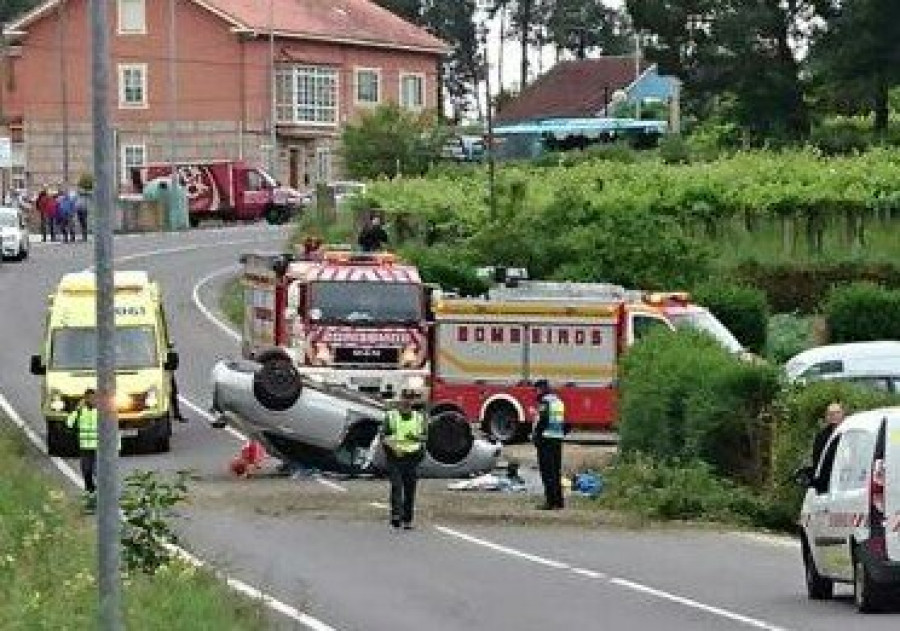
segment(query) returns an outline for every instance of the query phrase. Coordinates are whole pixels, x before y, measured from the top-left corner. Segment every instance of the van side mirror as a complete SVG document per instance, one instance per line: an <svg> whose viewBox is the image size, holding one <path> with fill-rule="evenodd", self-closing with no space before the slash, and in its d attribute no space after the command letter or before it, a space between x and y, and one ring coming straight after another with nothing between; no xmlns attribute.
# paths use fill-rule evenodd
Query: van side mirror
<svg viewBox="0 0 900 631"><path fill-rule="evenodd" d="M798 486L805 488L813 486L814 482L814 470L812 466L805 466L796 470L793 474L793 479Z"/></svg>
<svg viewBox="0 0 900 631"><path fill-rule="evenodd" d="M30 363L30 370L31 374L36 375L42 375L46 374L46 367L44 364L40 355L32 355Z"/></svg>
<svg viewBox="0 0 900 631"><path fill-rule="evenodd" d="M169 371L176 371L179 366L179 356L177 352L173 351L168 351L166 355L164 366L164 370Z"/></svg>

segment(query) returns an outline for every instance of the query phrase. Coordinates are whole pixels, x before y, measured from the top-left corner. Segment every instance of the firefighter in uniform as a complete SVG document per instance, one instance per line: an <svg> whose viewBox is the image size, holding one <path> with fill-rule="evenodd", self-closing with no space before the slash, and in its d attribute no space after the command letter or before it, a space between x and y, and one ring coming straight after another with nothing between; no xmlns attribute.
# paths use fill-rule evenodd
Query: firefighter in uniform
<svg viewBox="0 0 900 631"><path fill-rule="evenodd" d="M384 445L390 482L390 525L395 528L412 529L416 488L418 477L418 467L424 456L427 431L427 425L424 413L412 408L412 394L404 392L401 397L396 409L391 409L386 413L382 426L382 444Z"/></svg>
<svg viewBox="0 0 900 631"><path fill-rule="evenodd" d="M69 414L66 424L70 428L77 427L80 455L80 463L86 495L86 507L89 511L96 507L96 486L95 482L96 462L96 457L98 445L98 413L95 403L95 390L89 387L84 393L82 400L76 409Z"/></svg>
<svg viewBox="0 0 900 631"><path fill-rule="evenodd" d="M567 429L565 422L565 406L561 399L553 393L547 380L538 380L535 384L538 397L537 421L534 428L532 438L536 449L540 474L545 493L545 503L538 508L545 510L556 510L564 507L561 479L562 459L562 442Z"/></svg>

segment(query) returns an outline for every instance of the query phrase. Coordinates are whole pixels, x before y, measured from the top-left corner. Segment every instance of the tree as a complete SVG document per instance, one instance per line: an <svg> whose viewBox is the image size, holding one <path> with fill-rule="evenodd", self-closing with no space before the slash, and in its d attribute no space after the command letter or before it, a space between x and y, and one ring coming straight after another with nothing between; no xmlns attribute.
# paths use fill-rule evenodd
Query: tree
<svg viewBox="0 0 900 631"><path fill-rule="evenodd" d="M15 18L38 4L38 0L3 0L0 4L0 25Z"/></svg>
<svg viewBox="0 0 900 631"><path fill-rule="evenodd" d="M423 21L427 28L450 45L453 50L443 65L443 85L453 105L453 118L458 120L461 116L469 95L472 94L483 73L483 60L474 22L475 4L474 0L454 0L450 2L443 0L430 0L424 5Z"/></svg>
<svg viewBox="0 0 900 631"><path fill-rule="evenodd" d="M578 59L585 59L590 51L598 50L602 55L618 55L632 52L630 28L624 15L619 11L609 7L601 0L550 0L547 28L550 42L560 50L570 51Z"/></svg>
<svg viewBox="0 0 900 631"><path fill-rule="evenodd" d="M490 15L494 15L499 11L506 11L510 18L509 34L519 39L521 52L520 75L520 90L524 89L528 82L529 59L528 55L531 45L537 40L541 39L540 33L543 23L540 16L548 14L545 10L548 0L496 0Z"/></svg>
<svg viewBox="0 0 900 631"><path fill-rule="evenodd" d="M375 3L397 15L415 24L421 24L422 11L423 0L374 0Z"/></svg>
<svg viewBox="0 0 900 631"><path fill-rule="evenodd" d="M888 128L890 106L889 95L891 88L900 83L900 5L894 0L828 0L825 10L826 15L825 28L815 39L811 53L813 71L839 99L844 99L851 108L875 113L874 128L879 132Z"/></svg>
<svg viewBox="0 0 900 631"><path fill-rule="evenodd" d="M352 177L363 178L404 175L423 175L438 157L447 137L447 131L435 118L433 113L415 113L393 104L386 104L364 114L358 122L347 125L342 134L342 155L348 172Z"/></svg>

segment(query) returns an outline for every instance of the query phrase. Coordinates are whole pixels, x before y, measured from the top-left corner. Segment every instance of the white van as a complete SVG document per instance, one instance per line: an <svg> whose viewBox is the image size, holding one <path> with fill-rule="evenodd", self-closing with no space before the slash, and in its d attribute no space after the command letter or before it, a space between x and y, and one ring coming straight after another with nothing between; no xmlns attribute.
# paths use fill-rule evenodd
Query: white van
<svg viewBox="0 0 900 631"><path fill-rule="evenodd" d="M807 382L821 380L835 380L850 381L874 388L891 392L900 392L900 341L873 341L852 343L826 345L803 351L789 360L785 365L785 370L788 380L795 382Z"/></svg>
<svg viewBox="0 0 900 631"><path fill-rule="evenodd" d="M825 447L819 462L798 472L797 480L807 488L800 516L802 549L809 598L818 600L832 598L835 582L853 584L855 605L862 612L874 611L900 599L900 408L883 408L851 415L840 424Z"/></svg>

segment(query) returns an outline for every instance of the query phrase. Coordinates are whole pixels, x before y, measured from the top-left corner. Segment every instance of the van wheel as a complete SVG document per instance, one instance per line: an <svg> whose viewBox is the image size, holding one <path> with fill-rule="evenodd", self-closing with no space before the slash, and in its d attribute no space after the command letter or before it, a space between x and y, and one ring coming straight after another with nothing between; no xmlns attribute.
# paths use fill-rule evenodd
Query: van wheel
<svg viewBox="0 0 900 631"><path fill-rule="evenodd" d="M869 613L879 611L883 605L883 595L874 582L859 555L854 555L854 570L853 574L854 594L854 601L858 611L861 613Z"/></svg>
<svg viewBox="0 0 900 631"><path fill-rule="evenodd" d="M261 360L262 366L256 373L253 380L253 391L256 398L263 406L274 411L283 411L292 407L301 394L301 379L290 358L279 354L275 354Z"/></svg>
<svg viewBox="0 0 900 631"><path fill-rule="evenodd" d="M172 431L171 418L166 418L161 432L156 439L155 444L155 451L158 453L168 453L171 448L171 437Z"/></svg>
<svg viewBox="0 0 900 631"><path fill-rule="evenodd" d="M834 585L833 581L820 575L815 565L815 562L806 542L804 540L802 548L806 585L809 598L813 600L826 600L833 598Z"/></svg>
<svg viewBox="0 0 900 631"><path fill-rule="evenodd" d="M266 222L271 225L278 225L286 222L286 211L279 207L274 205L270 205L266 207L264 215Z"/></svg>
<svg viewBox="0 0 900 631"><path fill-rule="evenodd" d="M67 430L62 422L47 422L47 445L48 455L55 457L74 457L79 455L79 448L77 442L77 436Z"/></svg>
<svg viewBox="0 0 900 631"><path fill-rule="evenodd" d="M497 440L504 444L512 444L521 441L528 427L520 421L517 411L510 403L503 401L490 404L484 414L483 426L486 433Z"/></svg>

